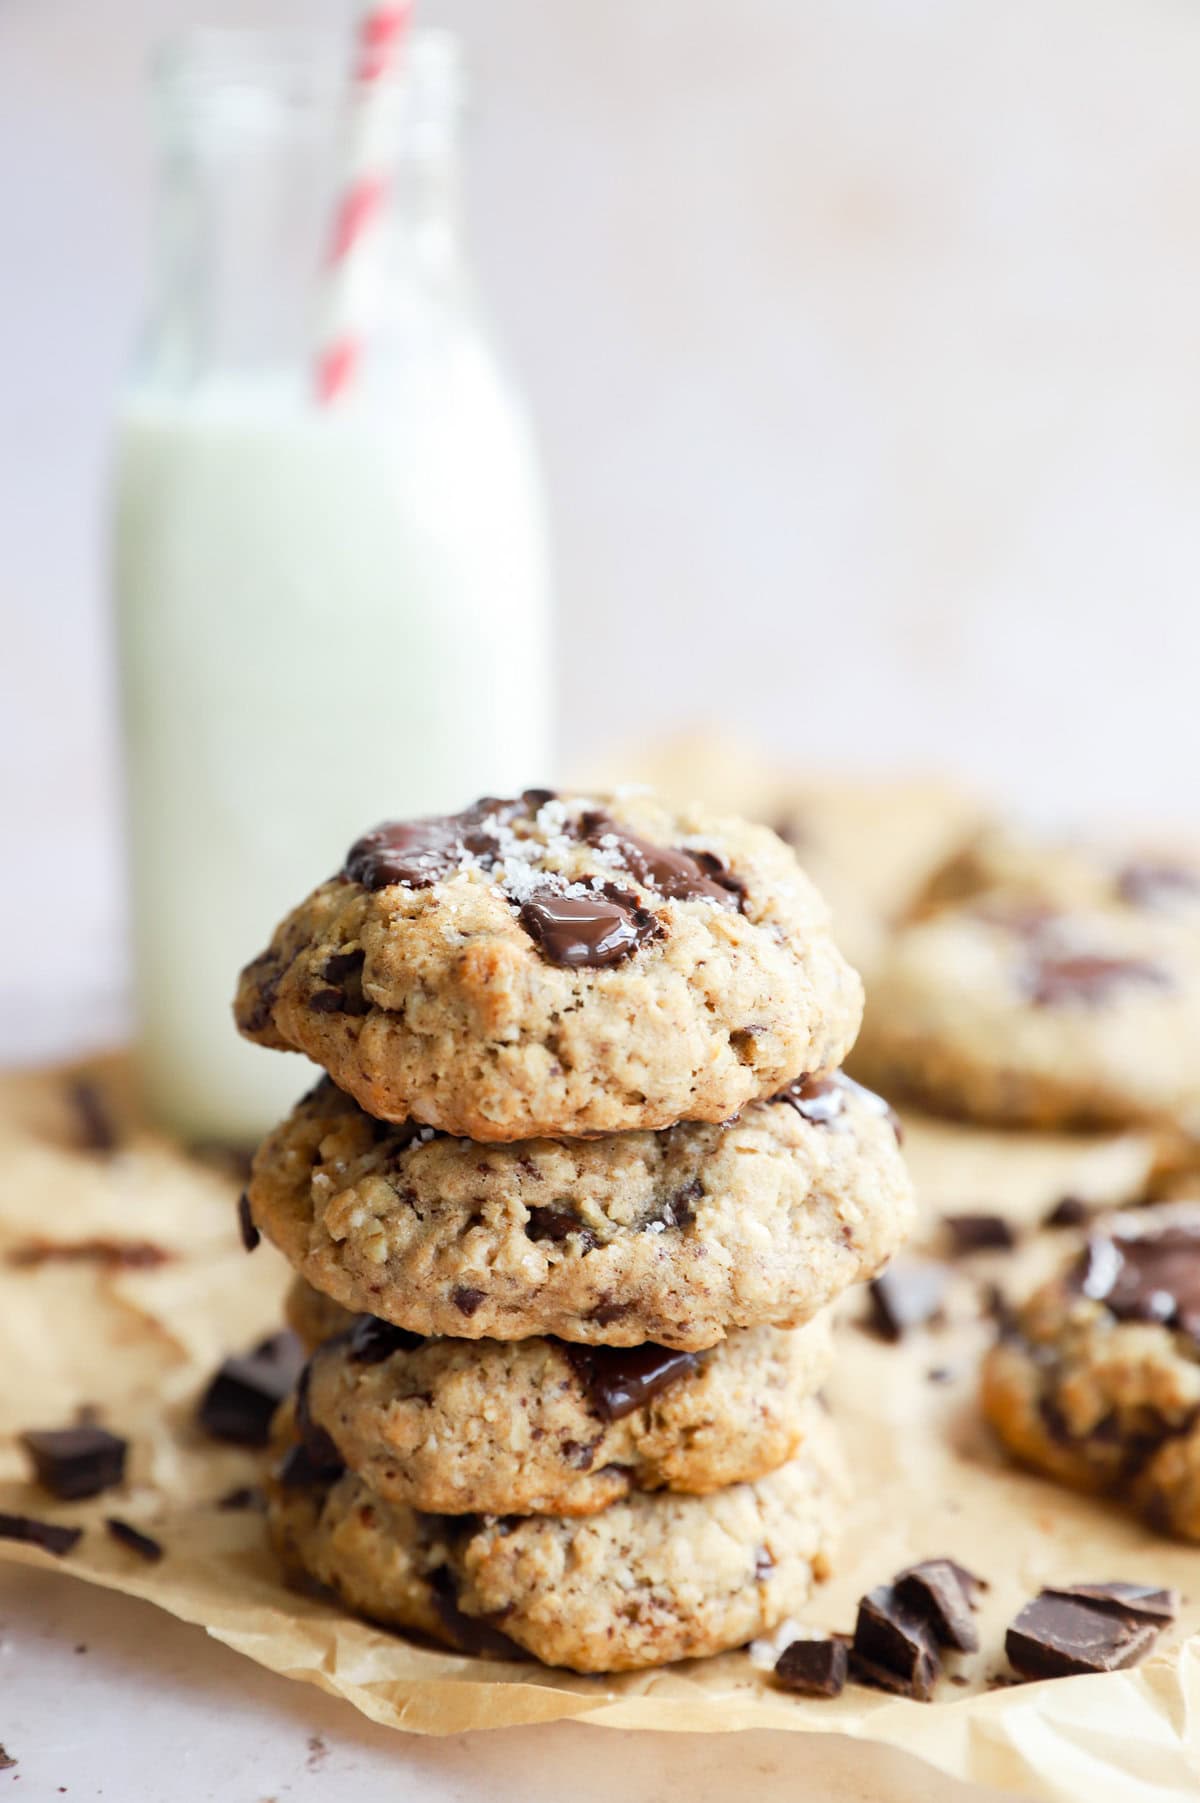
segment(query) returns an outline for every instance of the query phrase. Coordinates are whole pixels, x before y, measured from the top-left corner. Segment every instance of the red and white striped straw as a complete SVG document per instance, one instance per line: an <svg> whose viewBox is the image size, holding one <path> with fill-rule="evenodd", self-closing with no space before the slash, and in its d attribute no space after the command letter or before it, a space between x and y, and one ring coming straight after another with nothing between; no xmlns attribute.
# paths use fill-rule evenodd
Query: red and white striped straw
<svg viewBox="0 0 1200 1803"><path fill-rule="evenodd" d="M412 0L395 0L369 7L358 24L347 131L344 181L335 211L329 245L325 327L317 353L315 377L316 397L322 406L337 402L353 385L361 360L370 312L372 266L396 157L395 104L389 104L388 86L403 53L411 27Z"/></svg>

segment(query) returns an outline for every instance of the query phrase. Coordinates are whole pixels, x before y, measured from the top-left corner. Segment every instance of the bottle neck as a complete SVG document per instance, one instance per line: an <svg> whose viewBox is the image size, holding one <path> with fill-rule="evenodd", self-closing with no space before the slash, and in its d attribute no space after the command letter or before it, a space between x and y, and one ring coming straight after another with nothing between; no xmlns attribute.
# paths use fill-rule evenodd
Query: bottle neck
<svg viewBox="0 0 1200 1803"><path fill-rule="evenodd" d="M183 389L222 376L275 374L305 381L330 280L329 255L344 154L344 97L328 79L297 86L295 65L266 64L241 73L189 68L164 84L155 266L149 324L139 362L139 380ZM444 330L469 303L461 243L459 164L454 100L430 81L428 65L395 97L399 111L393 145L382 171L386 195L372 248L369 282L374 360L382 364L404 352L404 340Z"/></svg>

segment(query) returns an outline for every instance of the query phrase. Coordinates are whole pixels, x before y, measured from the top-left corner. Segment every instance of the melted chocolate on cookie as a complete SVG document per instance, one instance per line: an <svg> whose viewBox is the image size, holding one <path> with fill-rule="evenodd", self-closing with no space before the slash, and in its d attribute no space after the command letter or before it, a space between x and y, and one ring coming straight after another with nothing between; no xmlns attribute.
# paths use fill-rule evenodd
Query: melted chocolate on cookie
<svg viewBox="0 0 1200 1803"><path fill-rule="evenodd" d="M1158 1322L1200 1339L1200 1227L1174 1225L1146 1237L1097 1234L1090 1237L1074 1277L1078 1288L1090 1299L1101 1302L1119 1320Z"/></svg>
<svg viewBox="0 0 1200 1803"><path fill-rule="evenodd" d="M802 1076L771 1098L772 1102L789 1104L808 1122L818 1125L829 1125L837 1121L845 1112L852 1098L856 1097L870 1107L871 1112L887 1117L899 1141L902 1132L899 1118L885 1099L838 1070L824 1077Z"/></svg>
<svg viewBox="0 0 1200 1803"><path fill-rule="evenodd" d="M1034 1005L1051 1007L1074 1003L1095 1006L1105 1003L1114 989L1132 985L1172 987L1166 971L1151 961L1090 953L1058 956L1047 953L1036 958L1027 972L1025 982Z"/></svg>
<svg viewBox="0 0 1200 1803"><path fill-rule="evenodd" d="M709 899L731 909L739 906L745 887L713 853L695 853L657 846L624 828L604 812L593 812L583 815L578 828L583 841L599 849L615 852L638 883L673 900Z"/></svg>
<svg viewBox="0 0 1200 1803"><path fill-rule="evenodd" d="M610 886L581 896L564 896L547 887L534 893L520 910L519 921L547 962L570 968L604 968L617 964L661 931L652 913L640 907L635 896Z"/></svg>
<svg viewBox="0 0 1200 1803"><path fill-rule="evenodd" d="M530 817L553 796L552 790L527 790L517 799L486 797L456 815L437 816L415 821L388 822L360 837L349 850L341 875L373 891L396 883L415 889L430 887L459 867L465 855L472 855L489 866L498 856L497 828L521 816Z"/></svg>
<svg viewBox="0 0 1200 1803"><path fill-rule="evenodd" d="M698 1367L696 1353L675 1350L651 1343L626 1348L612 1348L603 1346L565 1345L564 1350L573 1370L586 1389L596 1412L605 1420L616 1420L628 1415Z"/></svg>

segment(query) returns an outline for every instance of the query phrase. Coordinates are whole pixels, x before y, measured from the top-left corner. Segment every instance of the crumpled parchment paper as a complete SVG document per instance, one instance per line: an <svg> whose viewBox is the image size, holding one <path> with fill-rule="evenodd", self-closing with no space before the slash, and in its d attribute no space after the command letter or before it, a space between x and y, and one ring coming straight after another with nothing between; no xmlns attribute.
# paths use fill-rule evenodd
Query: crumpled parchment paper
<svg viewBox="0 0 1200 1803"><path fill-rule="evenodd" d="M917 1558L948 1553L987 1578L979 1656L963 1660L927 1705L852 1686L833 1702L796 1698L773 1689L744 1653L613 1679L476 1660L418 1645L348 1617L332 1604L291 1593L279 1582L255 1509L221 1509L218 1499L257 1478L259 1456L208 1441L193 1423L195 1400L218 1360L276 1327L287 1271L265 1242L251 1257L239 1247L233 1213L237 1174L193 1158L132 1124L123 1066L115 1060L98 1073L108 1109L126 1123L115 1151L87 1150L64 1073L5 1078L0 1091L0 1509L84 1525L84 1538L58 1565L82 1579L147 1599L272 1669L342 1697L375 1721L429 1735L571 1717L618 1728L716 1731L767 1728L868 1738L905 1749L950 1775L1034 1798L1109 1803L1149 1794L1162 1803L1200 1790L1200 1641L1200 1551L1162 1540L1115 1507L1081 1499L1006 1466L979 1420L974 1372L991 1330L978 1311L978 1285L964 1273L956 1282L947 1321L892 1348L862 1330L863 1298L848 1299L830 1405L842 1425L858 1487L836 1575L815 1597L805 1619L821 1627L851 1628L858 1595ZM1002 1687L1004 1625L1044 1582L1115 1578L1180 1586L1189 1602L1150 1660L1131 1672ZM58 1505L31 1485L14 1435L22 1428L64 1425L85 1404L133 1443L126 1486L82 1504ZM989 1137L963 1209L998 1205L1029 1221L1071 1168L1070 1146L1057 1145L1050 1171L1025 1136ZM917 1129L914 1164L938 1211L955 1199L963 1141ZM1070 1235L1041 1233L969 1270L1015 1284L1069 1251ZM1140 1162L1125 1140L1106 1158L1098 1141L1077 1148L1085 1172L1102 1192L1136 1180ZM162 1562L149 1565L105 1534L103 1518L115 1514L140 1526L164 1545ZM49 1564L50 1554L0 1540L0 1560Z"/></svg>

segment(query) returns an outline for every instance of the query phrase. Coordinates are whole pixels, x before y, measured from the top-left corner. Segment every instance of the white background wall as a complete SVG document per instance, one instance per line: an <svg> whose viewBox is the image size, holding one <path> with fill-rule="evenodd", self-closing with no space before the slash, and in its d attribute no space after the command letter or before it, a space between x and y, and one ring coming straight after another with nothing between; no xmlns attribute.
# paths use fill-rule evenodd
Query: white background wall
<svg viewBox="0 0 1200 1803"><path fill-rule="evenodd" d="M477 262L540 423L556 502L568 753L711 714L799 760L945 764L1045 813L1195 815L1200 641L1200 8L1178 0L438 0L425 17L461 29L476 76L471 183ZM5 808L0 1007L24 1019L54 996L115 993L121 972L112 752L103 650L102 478L107 406L134 328L144 276L148 146L139 84L148 43L186 19L320 16L316 0L0 0L0 786Z"/></svg>

